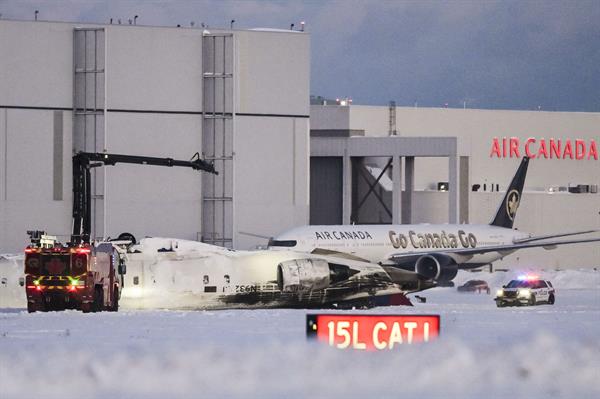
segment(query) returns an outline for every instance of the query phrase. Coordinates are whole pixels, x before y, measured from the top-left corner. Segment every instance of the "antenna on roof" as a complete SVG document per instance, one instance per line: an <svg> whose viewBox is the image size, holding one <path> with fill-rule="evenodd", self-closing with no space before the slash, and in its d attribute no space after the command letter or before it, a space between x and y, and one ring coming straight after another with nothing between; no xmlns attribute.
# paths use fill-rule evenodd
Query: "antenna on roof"
<svg viewBox="0 0 600 399"><path fill-rule="evenodd" d="M35 10L34 15L35 21L39 20L38 19L39 10Z"/></svg>
<svg viewBox="0 0 600 399"><path fill-rule="evenodd" d="M397 134L396 119L396 102L392 100L392 101L389 102L389 136L396 136Z"/></svg>
<svg viewBox="0 0 600 399"><path fill-rule="evenodd" d="M230 29L233 29L233 26L235 22L235 19L232 19L230 22Z"/></svg>

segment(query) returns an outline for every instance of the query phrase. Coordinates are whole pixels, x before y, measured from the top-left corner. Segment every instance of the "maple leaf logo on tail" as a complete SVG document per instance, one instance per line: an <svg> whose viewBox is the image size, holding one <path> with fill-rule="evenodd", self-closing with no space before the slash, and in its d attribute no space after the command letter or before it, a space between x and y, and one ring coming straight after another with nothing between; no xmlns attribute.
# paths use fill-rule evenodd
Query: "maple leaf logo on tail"
<svg viewBox="0 0 600 399"><path fill-rule="evenodd" d="M514 220L517 210L519 206L519 193L517 190L513 190L509 193L508 200L506 203L507 209L507 213L510 219Z"/></svg>
<svg viewBox="0 0 600 399"><path fill-rule="evenodd" d="M494 217L489 225L512 229L523 191L529 161L529 157L524 157L507 189L506 193L502 200Z"/></svg>

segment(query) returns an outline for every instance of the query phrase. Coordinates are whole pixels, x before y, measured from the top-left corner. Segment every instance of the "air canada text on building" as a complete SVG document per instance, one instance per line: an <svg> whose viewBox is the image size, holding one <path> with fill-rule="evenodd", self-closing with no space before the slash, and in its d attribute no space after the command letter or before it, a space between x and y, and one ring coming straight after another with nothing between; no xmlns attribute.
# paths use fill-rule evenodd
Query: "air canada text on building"
<svg viewBox="0 0 600 399"><path fill-rule="evenodd" d="M550 138L550 139L530 137L523 141L517 137L493 137L490 152L490 158L519 158L525 155L531 158L586 160L599 160L597 142L593 139L586 140L580 139L572 139Z"/></svg>

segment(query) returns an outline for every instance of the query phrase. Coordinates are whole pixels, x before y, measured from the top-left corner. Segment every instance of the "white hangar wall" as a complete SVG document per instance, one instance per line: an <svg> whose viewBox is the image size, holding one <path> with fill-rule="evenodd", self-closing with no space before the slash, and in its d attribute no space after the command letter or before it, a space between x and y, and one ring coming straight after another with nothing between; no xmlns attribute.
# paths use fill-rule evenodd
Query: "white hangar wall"
<svg viewBox="0 0 600 399"><path fill-rule="evenodd" d="M591 139L600 144L600 113L524 111L461 109L396 107L396 123L399 136L419 136L432 137L447 136L458 137L458 150L460 155L470 157L470 184L480 183L497 184L505 188L521 160L515 158L490 157L493 138L516 137L520 140L519 155L524 156L524 144L528 138L534 137L538 140L552 138L565 140L570 138L574 146L576 139L584 139L588 147ZM600 160L587 159L588 152L584 160L557 159L538 159L531 163L526 184L529 189L547 189L552 186L567 186L571 183L590 184L600 185ZM387 136L389 129L389 112L388 107L353 105L348 108L350 129L364 129L367 136ZM432 189L435 182L447 180L447 168L445 160L428 160L416 159L418 172L415 183L417 189ZM314 129L320 122L314 117L312 123ZM539 150L539 144L530 146L533 151ZM331 114L336 116L337 110L332 110Z"/></svg>
<svg viewBox="0 0 600 399"><path fill-rule="evenodd" d="M203 33L201 29L14 21L0 20L0 181L0 252L19 252L27 242L26 229L39 228L66 238L71 232L72 180L71 157L74 149L186 159L203 150L205 86ZM299 224L308 224L308 161L309 35L301 33L264 31L210 31L214 34L230 35L234 43L227 56L234 70L227 87L234 90L226 111L232 127L227 136L234 156L231 165L215 164L232 183L231 208L225 227L237 248L250 248L267 242L259 236L270 236ZM95 184L93 222L93 235L97 237L116 236L125 230L139 237L160 235L192 239L202 238L203 188L205 174L187 169L119 164L99 169ZM74 65L83 63L83 56L74 58L74 52L86 54L87 69L94 69L94 60L100 73L85 73L74 90ZM87 49L80 40L74 47L74 33L76 29L103 29L96 43L88 38ZM78 97L78 106L98 109L96 117L87 115L73 126L73 100ZM80 133L86 128L85 140Z"/></svg>
<svg viewBox="0 0 600 399"><path fill-rule="evenodd" d="M536 234L547 234L588 229L600 229L600 194L548 193L551 187L567 187L571 184L600 185L600 161L588 156L590 141L600 144L600 113L490 110L396 107L396 128L399 136L458 137L458 155L469 157L469 177L468 222L486 224L490 221L520 161L516 158L491 156L493 139L515 137L520 141L519 156L524 156L524 143L532 136L538 141L530 147L537 154L540 139L561 139L563 146L568 138L574 146L576 138L586 142L587 151L583 159L533 159L529 166L524 194L515 224L516 228ZM437 191L437 182L448 181L448 161L444 158L415 158L415 191L412 207L412 219L414 223L447 223L448 193ZM348 130L352 132L363 131L365 136L380 137L389 135L389 108L385 106L363 106L311 105L311 130ZM591 243L559 247L554 250L534 249L519 251L494 265L498 267L600 267L600 244ZM360 211L373 220L386 216L376 201L372 197L367 203L367 208ZM473 183L482 185L479 192L469 191ZM491 184L499 184L500 193L491 192ZM391 201L390 193L384 192L383 199ZM482 191L485 183L487 190Z"/></svg>
<svg viewBox="0 0 600 399"><path fill-rule="evenodd" d="M239 53L237 58L239 84L236 89L236 110L234 149L235 154L234 183L234 238L237 248L253 248L268 243L264 237L272 237L287 229L281 226L295 226L309 224L309 119L310 43L306 35L283 31L279 32L250 30L237 33Z"/></svg>
<svg viewBox="0 0 600 399"><path fill-rule="evenodd" d="M262 119L247 117L238 117L238 128L235 146L236 150L235 197L240 199L235 206L236 224L236 238L241 248L249 248L266 244L266 240L260 237L272 237L285 230L278 227L284 224L289 226L308 225L309 201L309 177L308 173L309 145L309 123L307 118L278 118ZM275 126L275 130L268 128Z"/></svg>

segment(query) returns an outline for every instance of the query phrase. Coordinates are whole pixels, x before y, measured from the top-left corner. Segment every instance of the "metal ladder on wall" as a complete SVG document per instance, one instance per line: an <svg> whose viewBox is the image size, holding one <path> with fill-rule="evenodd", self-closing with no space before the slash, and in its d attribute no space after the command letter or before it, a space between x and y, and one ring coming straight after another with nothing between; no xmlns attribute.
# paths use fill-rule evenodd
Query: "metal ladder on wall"
<svg viewBox="0 0 600 399"><path fill-rule="evenodd" d="M106 111L105 88L105 28L75 28L73 34L73 154L81 151L90 152L102 152L106 148L105 137L105 119ZM105 173L104 168L93 168L92 173L92 239L97 238L102 239L105 232L105 205L104 201L105 185Z"/></svg>
<svg viewBox="0 0 600 399"><path fill-rule="evenodd" d="M234 155L233 148L235 112L234 105L234 38L232 33L218 33L203 35L203 99L202 150L204 159L213 163L220 175L204 175L202 182L202 233L198 240L206 243L233 248L233 169Z"/></svg>

